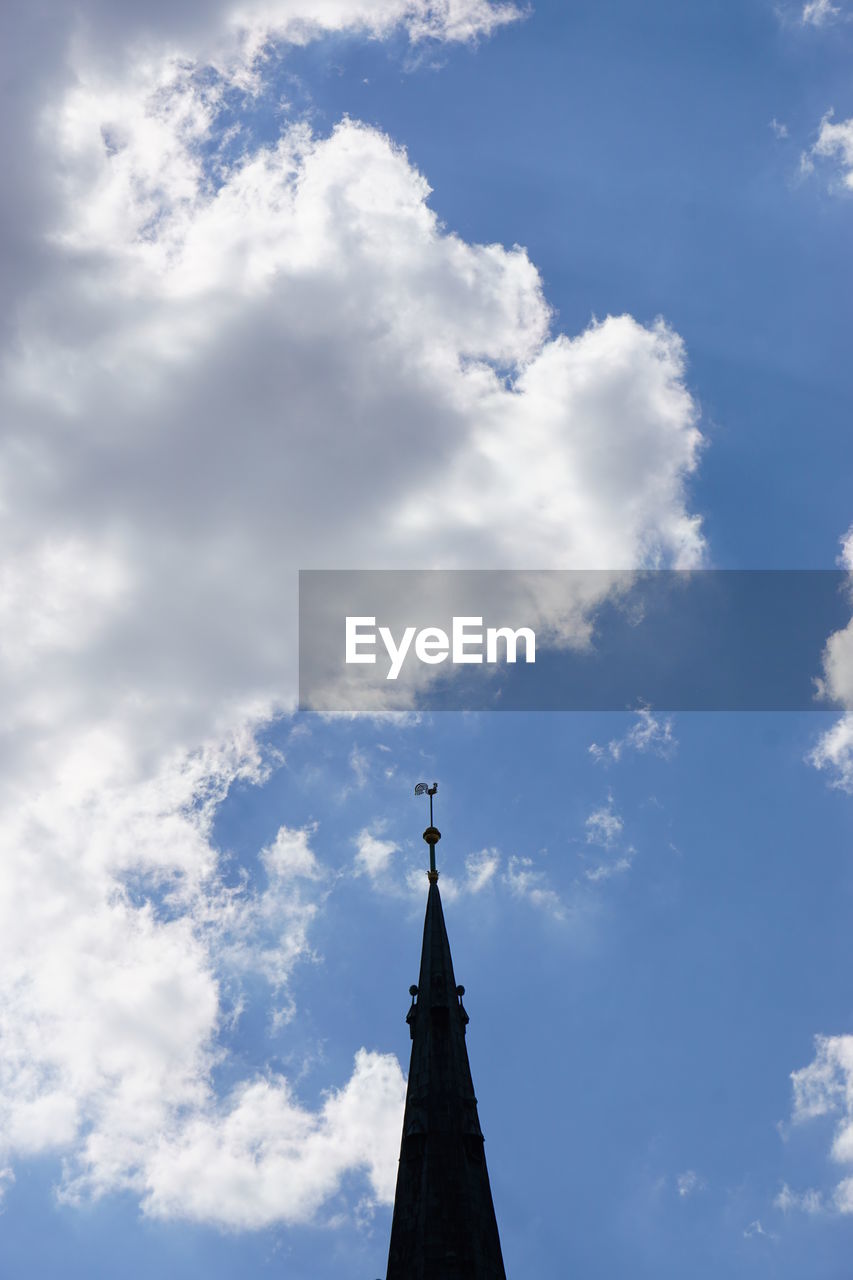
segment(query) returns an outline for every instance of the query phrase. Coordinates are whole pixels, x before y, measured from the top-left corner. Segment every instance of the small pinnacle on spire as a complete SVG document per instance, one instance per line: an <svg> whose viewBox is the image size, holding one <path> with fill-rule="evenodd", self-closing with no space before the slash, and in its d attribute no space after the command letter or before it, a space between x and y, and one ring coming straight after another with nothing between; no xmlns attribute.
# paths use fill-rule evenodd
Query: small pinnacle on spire
<svg viewBox="0 0 853 1280"><path fill-rule="evenodd" d="M433 798L438 789L438 783L433 783L431 787L426 783L422 782L415 785L415 795L428 794L430 803L430 824L423 833L423 838L430 848L430 867L427 875L430 883L437 883L438 877L435 861L435 846L441 837L440 831L434 826L433 817Z"/></svg>

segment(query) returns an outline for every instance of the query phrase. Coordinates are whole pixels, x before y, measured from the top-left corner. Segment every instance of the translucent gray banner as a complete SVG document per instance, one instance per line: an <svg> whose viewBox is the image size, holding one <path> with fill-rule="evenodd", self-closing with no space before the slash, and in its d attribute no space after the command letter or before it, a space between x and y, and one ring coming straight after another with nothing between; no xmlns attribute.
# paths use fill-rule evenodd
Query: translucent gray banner
<svg viewBox="0 0 853 1280"><path fill-rule="evenodd" d="M830 634L844 628L851 618L850 576L840 570L658 571L310 571L299 573L299 698L302 708L329 714L377 714L416 710L625 710L645 703L661 710L801 711L828 708L819 691L823 651Z"/></svg>

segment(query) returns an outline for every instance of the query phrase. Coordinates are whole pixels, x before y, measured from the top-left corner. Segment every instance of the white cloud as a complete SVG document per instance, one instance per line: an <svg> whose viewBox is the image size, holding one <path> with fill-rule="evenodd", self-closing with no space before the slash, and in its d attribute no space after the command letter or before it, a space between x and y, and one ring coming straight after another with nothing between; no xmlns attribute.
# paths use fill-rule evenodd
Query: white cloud
<svg viewBox="0 0 853 1280"><path fill-rule="evenodd" d="M284 996L284 1002L273 1010L274 1023L279 1026L293 1015L294 1005L288 994L288 985L297 962L314 956L308 938L310 926L321 906L329 876L310 847L309 840L315 828L293 829L281 827L272 845L261 851L260 860L268 877L263 892L239 897L225 893L216 904L212 922L216 934L215 947L223 958L227 955L245 969L254 969L265 976L276 993Z"/></svg>
<svg viewBox="0 0 853 1280"><path fill-rule="evenodd" d="M390 840L384 840L373 835L366 827L359 834L356 840L357 847L356 862L356 869L360 873L369 875L373 879L377 879L385 875L390 868L392 857L399 849L398 844Z"/></svg>
<svg viewBox="0 0 853 1280"><path fill-rule="evenodd" d="M853 1165L853 1035L819 1036L815 1040L815 1057L808 1066L792 1073L794 1096L793 1119L799 1123L831 1114L836 1122L830 1155L836 1163ZM845 713L819 739L807 760L816 768L827 772L831 786L853 795L853 626L853 621L829 637L823 655L823 677L818 683L820 693L843 705ZM843 1214L853 1214L853 1175L837 1182L831 1200L812 1189L797 1194L784 1185L777 1198L777 1206L783 1209L798 1209L810 1214L833 1208ZM840 566L853 574L853 529L853 525L841 541ZM846 161L853 165L853 135L852 131Z"/></svg>
<svg viewBox="0 0 853 1280"><path fill-rule="evenodd" d="M821 1213L825 1208L821 1193L813 1188L800 1193L794 1192L785 1182L774 1200L774 1206L784 1212L799 1211L811 1216Z"/></svg>
<svg viewBox="0 0 853 1280"><path fill-rule="evenodd" d="M500 855L495 848L484 848L468 855L465 860L466 877L465 886L470 893L478 893L492 882L500 864Z"/></svg>
<svg viewBox="0 0 853 1280"><path fill-rule="evenodd" d="M705 1179L700 1176L695 1170L686 1170L678 1175L676 1181L678 1193L681 1198L686 1198L699 1191L703 1190L707 1185Z"/></svg>
<svg viewBox="0 0 853 1280"><path fill-rule="evenodd" d="M801 22L806 25L822 26L836 18L840 12L839 6L832 4L830 0L808 0L802 9Z"/></svg>
<svg viewBox="0 0 853 1280"><path fill-rule="evenodd" d="M468 41L482 35L489 35L499 26L518 20L522 15L523 9L513 3L494 3L490 0L261 0L245 0L241 5L228 6L228 24L233 29L249 33L248 47L260 49L271 39L303 43L325 32L356 31L379 37L387 35L397 26L404 27L412 40Z"/></svg>
<svg viewBox="0 0 853 1280"><path fill-rule="evenodd" d="M824 683L823 689L832 699L849 707L853 707L853 620L843 629L832 634L826 644L823 656Z"/></svg>
<svg viewBox="0 0 853 1280"><path fill-rule="evenodd" d="M305 40L319 28L386 34L402 22L412 38L471 39L513 16L480 0L282 3L156 6L80 5L73 38L61 7L47 27L32 13L20 42L45 58L0 126L16 139L2 196L9 238L0 467L0 683L5 715L0 731L0 964L0 1156L3 1162L40 1150L64 1154L67 1197L133 1190L150 1213L245 1225L312 1214L349 1168L366 1168L376 1197L388 1196L384 1119L401 1093L388 1060L360 1057L351 1081L317 1113L301 1108L284 1080L249 1078L225 1101L213 1095L212 1070L225 1056L247 969L267 977L279 1022L292 1012L289 985L328 885L307 833L283 827L262 856L265 888L225 888L212 838L214 812L234 780L259 781L266 771L253 732L294 697L293 575L308 554L316 566L468 565L594 567L697 563L704 546L686 491L701 448L680 339L662 321L646 328L628 316L608 318L574 337L553 335L539 275L523 248L469 244L445 230L428 204L429 187L402 150L377 130L345 120L326 138L289 124L273 142L228 158L229 94L263 96L265 39ZM510 860L510 890L559 915L560 900L526 859ZM416 457L427 433L441 489L425 504ZM470 863L465 884L475 892L496 874L490 854Z"/></svg>
<svg viewBox="0 0 853 1280"><path fill-rule="evenodd" d="M841 543L841 549L837 557L837 562L840 567L844 567L853 573L853 526L852 524L840 541Z"/></svg>
<svg viewBox="0 0 853 1280"><path fill-rule="evenodd" d="M762 1237L775 1240L777 1238L775 1234L766 1230L759 1219L754 1219L743 1231L744 1238Z"/></svg>
<svg viewBox="0 0 853 1280"><path fill-rule="evenodd" d="M630 870L636 850L633 845L622 843L624 821L614 808L613 795L609 793L606 804L593 811L585 820L586 845L599 851L594 865L587 867L584 874L586 879L593 883L598 883Z"/></svg>
<svg viewBox="0 0 853 1280"><path fill-rule="evenodd" d="M535 867L533 859L528 856L512 855L503 878L511 893L518 898L527 900L534 906L561 920L566 917L566 908L557 892L549 886L544 871Z"/></svg>
<svg viewBox="0 0 853 1280"><path fill-rule="evenodd" d="M769 123L770 127L773 131L774 135L779 139L783 139L789 136L788 126L785 123L778 121L774 116Z"/></svg>
<svg viewBox="0 0 853 1280"><path fill-rule="evenodd" d="M613 810L613 795L609 795L606 805L602 806L590 813L586 820L586 840L588 844L594 844L610 850L621 836L624 826L623 819Z"/></svg>
<svg viewBox="0 0 853 1280"><path fill-rule="evenodd" d="M391 840L382 840L365 828L357 836L356 868L358 873L369 875L375 887L384 893L401 894L423 903L426 885L425 877L426 873L425 865L410 865L396 879L389 874L395 866L394 854L401 852L399 844ZM501 855L496 848L485 848L464 857L464 874L460 877L449 875L444 870L440 871L442 897L452 902L465 894L478 894L494 881L501 861ZM426 863L426 855L422 853L417 861Z"/></svg>
<svg viewBox="0 0 853 1280"><path fill-rule="evenodd" d="M834 1206L838 1212L845 1215L849 1214L853 1214L853 1177L848 1177L840 1182L835 1189L834 1198Z"/></svg>
<svg viewBox="0 0 853 1280"><path fill-rule="evenodd" d="M283 825L279 830L273 843L262 851L261 857L271 879L275 880L288 881L296 877L304 877L310 879L322 879L323 872L309 843L313 828L291 829Z"/></svg>
<svg viewBox="0 0 853 1280"><path fill-rule="evenodd" d="M410 897L422 904L426 889L426 869L422 867L410 867L406 873L405 880L405 890ZM453 901L459 897L459 887L456 881L444 872L440 872L441 892L443 898L447 901Z"/></svg>
<svg viewBox="0 0 853 1280"><path fill-rule="evenodd" d="M7 1157L57 1151L66 1155L64 1194L98 1196L119 1186L141 1190L163 1134L178 1139L197 1112L211 1109L210 1072L225 1050L230 991L237 1001L241 977L248 969L262 973L285 1000L293 967L307 949L307 928L316 910L294 881L319 875L304 833L283 830L261 858L268 874L264 890L225 889L201 862L212 854L206 838L210 813L180 805L197 795L206 772L184 777L182 796L172 776L172 810L163 805L164 786L148 788L149 811L137 791L131 801L111 791L103 799L104 812L90 795L81 815L68 806L62 844L36 813L23 814L32 866L13 861L4 877L1 958L8 977L0 1004L4 1045L0 1063L0 1149Z"/></svg>
<svg viewBox="0 0 853 1280"><path fill-rule="evenodd" d="M361 1050L356 1056L353 1074L344 1088L331 1094L318 1112L307 1110L296 1101L286 1080L274 1077L246 1082L220 1108L200 1109L180 1131L163 1133L138 1181L144 1212L157 1217L178 1217L236 1228L255 1228L281 1222L307 1222L340 1186L343 1175L354 1169L365 1169L376 1201L387 1203L393 1200L397 1153L406 1085L396 1057Z"/></svg>
<svg viewBox="0 0 853 1280"><path fill-rule="evenodd" d="M594 866L587 869L585 875L590 882L597 883L611 878L629 870L633 860L633 849L629 849L626 853L611 861L598 863Z"/></svg>
<svg viewBox="0 0 853 1280"><path fill-rule="evenodd" d="M807 171L814 167L814 158L837 161L838 174L843 187L853 190L853 118L836 122L832 118L834 112L830 111L822 118L817 140L810 149L802 155L802 168Z"/></svg>
<svg viewBox="0 0 853 1280"><path fill-rule="evenodd" d="M816 681L819 695L841 704L845 712L835 724L820 737L808 760L816 769L826 770L832 786L853 794L853 618L846 627L832 634L827 641L822 658L823 676ZM841 549L837 558L838 565L848 571L853 583L853 525L841 539Z"/></svg>
<svg viewBox="0 0 853 1280"><path fill-rule="evenodd" d="M360 788L364 787L368 781L370 769L369 762L367 755L359 749L357 745L354 745L350 753L349 760L350 767L355 775L356 782L356 786Z"/></svg>
<svg viewBox="0 0 853 1280"><path fill-rule="evenodd" d="M846 714L821 736L817 744L808 757L809 762L818 770L827 770L831 786L853 794L853 714Z"/></svg>
<svg viewBox="0 0 853 1280"><path fill-rule="evenodd" d="M605 747L595 743L590 744L589 752L597 762L609 763L618 761L626 750L632 750L641 753L647 752L666 759L672 755L677 744L673 731L672 717L656 718L648 706L642 706L637 712L637 720L624 736L618 739L611 739Z"/></svg>
<svg viewBox="0 0 853 1280"><path fill-rule="evenodd" d="M830 1153L832 1160L838 1164L853 1165L853 1035L816 1036L814 1060L805 1067L791 1074L794 1096L792 1119L799 1124L823 1116L832 1116L836 1122ZM830 1205L843 1214L853 1213L853 1176L847 1176L836 1185ZM817 1212L822 1203L812 1190L798 1197L783 1187L784 1208L797 1207L809 1212Z"/></svg>
<svg viewBox="0 0 853 1280"><path fill-rule="evenodd" d="M816 1051L814 1060L806 1067L792 1073L794 1100L793 1118L796 1123L841 1111L846 1114L849 1103L853 1103L853 1036L818 1036L815 1041Z"/></svg>

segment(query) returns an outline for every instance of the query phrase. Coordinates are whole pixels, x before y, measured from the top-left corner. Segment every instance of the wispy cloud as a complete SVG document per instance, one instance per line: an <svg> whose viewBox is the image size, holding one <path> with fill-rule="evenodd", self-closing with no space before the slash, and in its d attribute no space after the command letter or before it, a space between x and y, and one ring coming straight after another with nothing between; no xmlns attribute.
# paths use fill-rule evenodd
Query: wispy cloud
<svg viewBox="0 0 853 1280"><path fill-rule="evenodd" d="M759 1219L754 1219L743 1231L744 1238L765 1238L769 1240L775 1240L778 1238L773 1232L769 1231L764 1227Z"/></svg>
<svg viewBox="0 0 853 1280"><path fill-rule="evenodd" d="M467 855L465 862L466 875L465 880L468 891L475 894L480 892L488 885L492 883L500 864L500 855L496 849L492 847Z"/></svg>
<svg viewBox="0 0 853 1280"><path fill-rule="evenodd" d="M372 830L364 827L356 838L355 873L369 876L374 887L383 894L401 895L422 900L425 892L425 873L422 854L418 865L412 865L411 860L404 864L402 847L395 841L383 838L384 823L377 823ZM449 901L468 895L477 895L495 882L501 859L499 851L492 847L467 854L463 863L463 873L459 876L440 871L442 896Z"/></svg>
<svg viewBox="0 0 853 1280"><path fill-rule="evenodd" d="M278 1002L271 1014L279 1027L293 1015L294 1007L289 991L290 981L298 961L314 956L308 938L310 926L316 917L328 892L331 880L330 872L320 865L309 843L317 827L297 829L281 827L272 844L260 851L260 862L266 874L266 885L251 893L244 885L237 889L220 887L216 893L209 892L195 912L196 923L203 928L219 965L240 973L255 972L262 974L270 982Z"/></svg>
<svg viewBox="0 0 853 1280"><path fill-rule="evenodd" d="M585 822L586 832L586 842L607 849L612 849L620 838L624 827L623 819L615 812L613 796L609 793L606 805L602 806L590 813Z"/></svg>
<svg viewBox="0 0 853 1280"><path fill-rule="evenodd" d="M686 1198L696 1193L705 1189L707 1185L706 1180L694 1170L690 1169L677 1175L676 1183L679 1197Z"/></svg>
<svg viewBox="0 0 853 1280"><path fill-rule="evenodd" d="M595 883L604 881L629 870L636 851L633 845L623 842L624 822L621 816L615 811L613 793L608 793L607 801L589 814L585 823L585 844L595 855L594 864L587 867L584 873L586 880Z"/></svg>
<svg viewBox="0 0 853 1280"><path fill-rule="evenodd" d="M549 884L544 870L536 866L533 859L529 856L513 855L509 860L507 868L503 878L510 891L515 897L525 900L559 920L565 919L567 912L566 906L558 894Z"/></svg>
<svg viewBox="0 0 853 1280"><path fill-rule="evenodd" d="M666 759L673 754L678 744L673 732L673 722L671 717L656 718L648 705L638 709L636 722L623 737L610 740L605 747L593 742L588 749L594 760L607 764L619 761L627 750L642 753L650 753Z"/></svg>
<svg viewBox="0 0 853 1280"><path fill-rule="evenodd" d="M801 18L802 23L806 25L823 26L837 18L841 12L840 7L834 4L829 0L808 0L802 9Z"/></svg>
<svg viewBox="0 0 853 1280"><path fill-rule="evenodd" d="M366 785L370 775L370 762L367 754L354 743L349 756L349 765L355 778L355 786L360 789Z"/></svg>
<svg viewBox="0 0 853 1280"><path fill-rule="evenodd" d="M803 1192L794 1192L785 1182L774 1200L774 1206L784 1212L799 1211L811 1216L824 1212L825 1208L822 1194L817 1189L808 1189Z"/></svg>

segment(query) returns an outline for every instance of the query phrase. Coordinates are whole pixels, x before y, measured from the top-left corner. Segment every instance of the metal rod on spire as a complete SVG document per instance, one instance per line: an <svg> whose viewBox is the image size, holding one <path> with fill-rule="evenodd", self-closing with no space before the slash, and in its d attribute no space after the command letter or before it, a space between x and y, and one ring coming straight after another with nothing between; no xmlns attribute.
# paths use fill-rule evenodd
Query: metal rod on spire
<svg viewBox="0 0 853 1280"><path fill-rule="evenodd" d="M431 883L436 883L438 879L438 873L435 862L435 846L442 835L434 825L433 814L433 798L437 791L438 783L433 783L431 787L426 783L421 782L415 785L415 795L428 794L430 804L430 825L424 832L423 837L430 849L430 866L428 877Z"/></svg>

